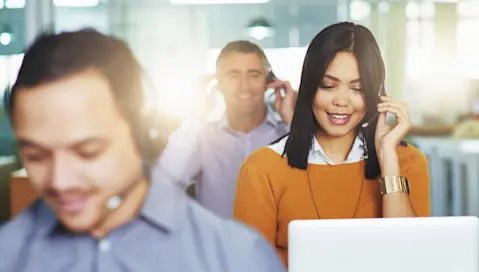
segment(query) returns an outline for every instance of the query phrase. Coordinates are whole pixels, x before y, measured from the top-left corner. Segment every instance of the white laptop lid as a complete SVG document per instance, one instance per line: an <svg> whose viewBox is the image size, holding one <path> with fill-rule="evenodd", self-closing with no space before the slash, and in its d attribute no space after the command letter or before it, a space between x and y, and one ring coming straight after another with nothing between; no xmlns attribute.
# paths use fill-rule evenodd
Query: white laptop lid
<svg viewBox="0 0 479 272"><path fill-rule="evenodd" d="M427 218L364 219L312 220L302 220L292 221L289 225L288 267L289 272L337 272L363 271L368 272L479 272L479 220L475 217L431 217Z"/></svg>

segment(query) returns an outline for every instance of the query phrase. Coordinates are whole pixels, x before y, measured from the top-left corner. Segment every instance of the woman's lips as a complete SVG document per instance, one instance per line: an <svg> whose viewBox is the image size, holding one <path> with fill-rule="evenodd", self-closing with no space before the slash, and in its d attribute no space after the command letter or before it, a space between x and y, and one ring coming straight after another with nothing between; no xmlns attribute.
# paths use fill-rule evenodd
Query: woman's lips
<svg viewBox="0 0 479 272"><path fill-rule="evenodd" d="M337 114L327 113L329 121L333 124L336 125L343 125L347 124L350 120L351 116L351 114Z"/></svg>

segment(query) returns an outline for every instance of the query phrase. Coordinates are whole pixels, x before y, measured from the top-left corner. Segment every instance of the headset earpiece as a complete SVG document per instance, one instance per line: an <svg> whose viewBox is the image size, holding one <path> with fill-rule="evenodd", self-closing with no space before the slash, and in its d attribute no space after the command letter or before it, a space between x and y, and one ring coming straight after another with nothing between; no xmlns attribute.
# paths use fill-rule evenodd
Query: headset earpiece
<svg viewBox="0 0 479 272"><path fill-rule="evenodd" d="M265 79L265 85L268 85L272 83L276 78L276 77L272 70L270 68L268 72L268 73Z"/></svg>
<svg viewBox="0 0 479 272"><path fill-rule="evenodd" d="M10 117L11 115L11 107L12 109L11 100L11 88L9 88L7 87L4 93L3 98L3 105L4 105L7 116Z"/></svg>
<svg viewBox="0 0 479 272"><path fill-rule="evenodd" d="M363 123L361 126L362 128L366 128L366 127L370 126L371 122L375 120L378 116L378 115L377 111L368 121ZM377 103L379 103L379 100L380 96L385 95L386 93L384 86L384 83L382 83L379 88L377 99L378 100Z"/></svg>

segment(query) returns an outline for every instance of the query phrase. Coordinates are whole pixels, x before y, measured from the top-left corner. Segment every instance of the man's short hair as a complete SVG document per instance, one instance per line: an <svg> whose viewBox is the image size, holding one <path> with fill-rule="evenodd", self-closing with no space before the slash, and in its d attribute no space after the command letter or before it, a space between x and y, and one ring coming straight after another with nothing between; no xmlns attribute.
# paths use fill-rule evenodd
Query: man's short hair
<svg viewBox="0 0 479 272"><path fill-rule="evenodd" d="M44 34L38 37L26 52L15 83L6 97L6 109L12 121L17 93L24 88L34 87L43 84L52 82L91 69L100 73L108 83L112 92L116 104L120 112L129 123L133 137L145 162L154 161L159 154L155 144L149 134L149 120L144 116L142 109L146 101L146 96L142 84L143 70L126 43L119 39L103 34L92 29L83 29L77 31L54 34Z"/></svg>
<svg viewBox="0 0 479 272"><path fill-rule="evenodd" d="M218 70L220 65L221 60L226 56L232 53L253 53L257 55L261 60L263 64L263 68L266 75L270 68L269 62L262 48L256 44L249 41L243 40L238 40L229 43L222 49L217 59L216 64L216 70Z"/></svg>

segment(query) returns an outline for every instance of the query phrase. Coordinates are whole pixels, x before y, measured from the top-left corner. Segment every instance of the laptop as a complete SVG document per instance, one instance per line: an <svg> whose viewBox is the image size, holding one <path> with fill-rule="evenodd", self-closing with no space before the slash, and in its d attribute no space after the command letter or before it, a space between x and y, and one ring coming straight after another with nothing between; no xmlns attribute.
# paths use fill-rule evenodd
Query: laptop
<svg viewBox="0 0 479 272"><path fill-rule="evenodd" d="M288 230L288 272L315 272L319 271L336 272L364 271L369 272L479 272L479 219L475 217L429 217L424 218L352 219L322 220L298 220L290 222Z"/></svg>

